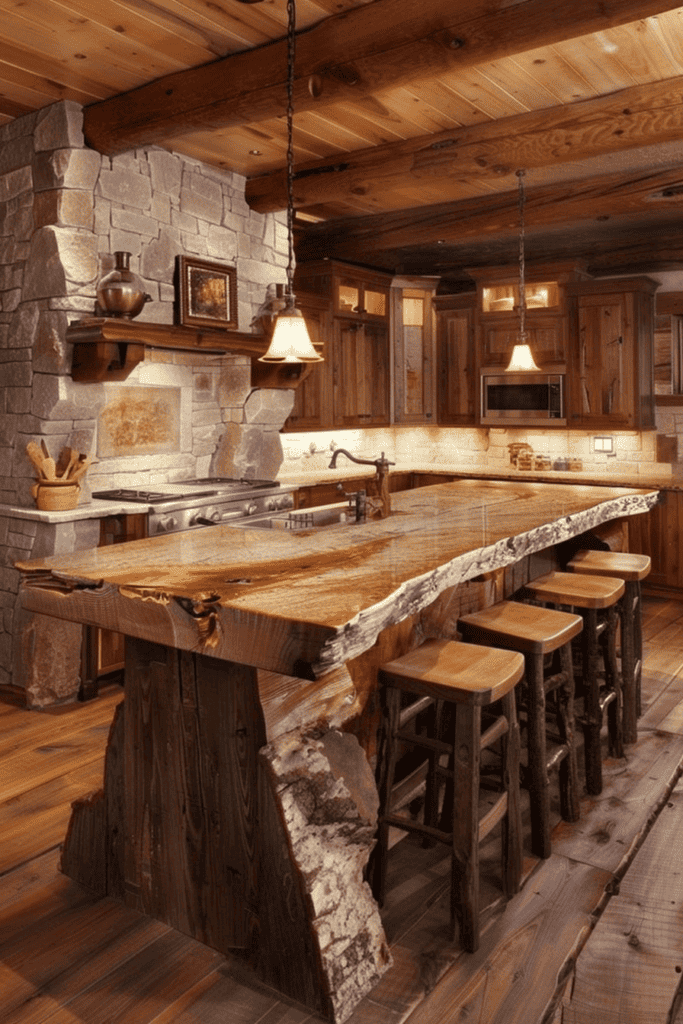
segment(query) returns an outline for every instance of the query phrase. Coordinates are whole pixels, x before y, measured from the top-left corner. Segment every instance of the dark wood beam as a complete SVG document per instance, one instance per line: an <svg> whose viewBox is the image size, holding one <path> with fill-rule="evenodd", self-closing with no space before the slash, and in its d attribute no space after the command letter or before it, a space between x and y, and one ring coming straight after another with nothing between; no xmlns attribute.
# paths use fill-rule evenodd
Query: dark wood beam
<svg viewBox="0 0 683 1024"><path fill-rule="evenodd" d="M388 88L648 17L680 6L670 0L596 0L521 0L513 5L500 3L494 11L490 0L461 0L456 5L439 0L378 0L331 17L303 32L298 37L294 102L296 111L312 109L342 100L350 100ZM84 130L87 143L102 153L112 154L143 145L162 142L199 130L215 130L232 125L254 123L284 114L286 106L286 40L279 41L169 76L85 108Z"/></svg>
<svg viewBox="0 0 683 1024"><path fill-rule="evenodd" d="M447 203L382 214L336 220L312 226L300 234L297 245L297 259L302 260L325 257L358 261L359 253L371 264L373 254L408 247L498 237L517 233L519 224L518 193L514 191L485 196L454 203ZM603 175L591 178L526 189L525 221L528 228L564 225L579 221L606 220L615 215L641 213L645 210L679 210L683 215L683 168L676 167L650 173Z"/></svg>
<svg viewBox="0 0 683 1024"><path fill-rule="evenodd" d="M680 140L683 135L683 75L666 81L625 89L603 97L524 114L349 153L345 157L302 164L295 170L294 201L297 209L329 202L351 202L360 194L366 201L379 200L389 190L427 178L432 188L441 182L446 191L459 179L497 179L516 170L552 166L644 146ZM287 207L286 177L282 171L250 179L246 187L247 202L257 212L273 212Z"/></svg>

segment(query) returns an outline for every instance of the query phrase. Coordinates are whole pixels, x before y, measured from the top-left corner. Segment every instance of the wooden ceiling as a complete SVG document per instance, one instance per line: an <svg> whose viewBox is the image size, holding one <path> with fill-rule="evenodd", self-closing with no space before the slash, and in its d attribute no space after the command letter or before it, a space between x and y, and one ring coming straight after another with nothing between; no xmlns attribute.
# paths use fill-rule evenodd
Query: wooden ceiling
<svg viewBox="0 0 683 1024"><path fill-rule="evenodd" d="M443 275L444 289L465 287L467 267L517 262L519 220L516 170L525 169L527 261L578 258L594 273L643 273L683 269L683 8L661 0L366 0L297 0L298 35L294 99L295 197L298 259L328 255L399 272ZM259 212L285 207L286 109L286 0L29 0L0 0L0 123L66 98L84 104L86 141L111 155L145 144L157 144L247 176L247 202Z"/></svg>

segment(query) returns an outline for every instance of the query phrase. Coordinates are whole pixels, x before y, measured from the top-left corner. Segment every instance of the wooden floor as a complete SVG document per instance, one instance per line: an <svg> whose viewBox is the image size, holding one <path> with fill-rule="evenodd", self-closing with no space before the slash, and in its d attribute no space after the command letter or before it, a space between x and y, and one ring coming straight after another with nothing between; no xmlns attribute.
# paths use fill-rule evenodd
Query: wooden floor
<svg viewBox="0 0 683 1024"><path fill-rule="evenodd" d="M447 939L447 861L443 847L424 851L407 839L392 848L389 895L383 915L395 962L384 978L348 1019L351 1024L433 1024L463 1022L482 1024L683 1024L680 990L683 977L683 786L678 786L683 760L683 604L649 597L645 603L646 656L643 683L644 713L639 723L639 739L622 760L606 760L603 795L583 800L581 821L571 826L557 821L551 859L541 863L527 854L523 890L504 908L497 886L495 847L486 847L483 873L484 931L480 952L470 957ZM261 986L240 964L107 899L99 899L59 873L58 858L72 800L97 788L101 781L103 753L111 716L122 692L113 686L95 702L43 712L28 712L0 696L0 1023L5 1024L301 1024L322 1019Z"/></svg>

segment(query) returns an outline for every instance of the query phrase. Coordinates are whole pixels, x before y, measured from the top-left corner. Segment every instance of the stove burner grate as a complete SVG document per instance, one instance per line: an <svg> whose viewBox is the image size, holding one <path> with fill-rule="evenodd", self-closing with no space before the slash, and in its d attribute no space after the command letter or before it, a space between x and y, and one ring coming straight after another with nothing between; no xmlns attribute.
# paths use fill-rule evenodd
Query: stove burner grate
<svg viewBox="0 0 683 1024"><path fill-rule="evenodd" d="M200 492L192 492L185 494L171 494L163 492L129 489L125 488L93 492L92 497L102 499L127 501L135 503L146 503L150 504L203 497L214 496L219 493L213 489Z"/></svg>

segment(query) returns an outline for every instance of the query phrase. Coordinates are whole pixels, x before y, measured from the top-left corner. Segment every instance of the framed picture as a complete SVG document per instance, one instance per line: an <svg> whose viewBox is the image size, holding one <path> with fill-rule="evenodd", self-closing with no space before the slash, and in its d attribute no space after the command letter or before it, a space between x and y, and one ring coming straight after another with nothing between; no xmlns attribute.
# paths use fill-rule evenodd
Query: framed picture
<svg viewBox="0 0 683 1024"><path fill-rule="evenodd" d="M236 269L226 265L185 256L177 256L177 292L178 322L183 326L237 329L238 321Z"/></svg>

